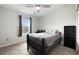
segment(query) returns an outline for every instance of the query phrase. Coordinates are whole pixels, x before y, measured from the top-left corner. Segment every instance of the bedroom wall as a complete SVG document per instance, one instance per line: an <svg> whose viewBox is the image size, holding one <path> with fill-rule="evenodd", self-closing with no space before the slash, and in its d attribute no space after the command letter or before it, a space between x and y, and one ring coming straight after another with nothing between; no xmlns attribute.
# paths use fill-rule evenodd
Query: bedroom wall
<svg viewBox="0 0 79 59"><path fill-rule="evenodd" d="M23 37L19 37L17 36L18 30L18 21L19 17L18 19L18 14L22 14L22 13L14 11L15 10L11 10L7 8L5 8L0 6L0 47L2 47L13 44L24 41L26 41L26 35L21 36ZM34 33L36 31L38 26L36 25L38 25L37 22L37 18L36 17L32 17L33 19L33 28L32 29ZM23 15L28 16L30 15L25 15L25 14Z"/></svg>
<svg viewBox="0 0 79 59"><path fill-rule="evenodd" d="M76 31L77 35L77 41L76 39L77 45L76 43L77 47L76 45L77 49L76 49L79 55L79 4L78 6L78 13L77 20L78 18L77 23L77 33Z"/></svg>
<svg viewBox="0 0 79 59"><path fill-rule="evenodd" d="M48 15L44 17L40 18L39 23L39 29L45 29L47 31L53 31L58 30L62 32L63 34L64 32L64 26L71 25L76 25L76 16L77 14L76 9L76 5L72 4L74 5L70 4L71 5L66 4L68 5L62 5L62 6L58 8L54 11Z"/></svg>

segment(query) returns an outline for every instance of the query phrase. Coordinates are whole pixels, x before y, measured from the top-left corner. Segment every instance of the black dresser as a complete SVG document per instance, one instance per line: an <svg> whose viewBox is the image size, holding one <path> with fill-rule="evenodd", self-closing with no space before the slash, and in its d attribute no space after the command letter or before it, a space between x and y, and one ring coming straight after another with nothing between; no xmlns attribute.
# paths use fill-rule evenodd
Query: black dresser
<svg viewBox="0 0 79 59"><path fill-rule="evenodd" d="M64 46L69 47L75 49L76 49L76 26L64 26Z"/></svg>

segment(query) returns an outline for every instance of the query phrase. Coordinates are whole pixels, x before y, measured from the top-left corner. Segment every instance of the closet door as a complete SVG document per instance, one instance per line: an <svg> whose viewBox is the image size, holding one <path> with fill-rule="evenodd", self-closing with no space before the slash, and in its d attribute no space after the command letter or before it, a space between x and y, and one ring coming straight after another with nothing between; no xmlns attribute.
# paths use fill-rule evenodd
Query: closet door
<svg viewBox="0 0 79 59"><path fill-rule="evenodd" d="M69 47L75 49L76 47L76 26L64 26L64 46Z"/></svg>

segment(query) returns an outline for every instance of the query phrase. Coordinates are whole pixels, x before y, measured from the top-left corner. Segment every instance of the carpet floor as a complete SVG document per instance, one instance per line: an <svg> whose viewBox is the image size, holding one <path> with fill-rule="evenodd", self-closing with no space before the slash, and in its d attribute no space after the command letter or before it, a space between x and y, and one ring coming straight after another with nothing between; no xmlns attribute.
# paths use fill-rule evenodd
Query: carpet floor
<svg viewBox="0 0 79 59"><path fill-rule="evenodd" d="M9 46L1 48L0 49L0 55L30 55L28 51L27 50L27 43L26 42L23 42ZM50 55L76 55L76 51L73 49L66 47L65 47L62 45L58 45L55 49L51 51Z"/></svg>

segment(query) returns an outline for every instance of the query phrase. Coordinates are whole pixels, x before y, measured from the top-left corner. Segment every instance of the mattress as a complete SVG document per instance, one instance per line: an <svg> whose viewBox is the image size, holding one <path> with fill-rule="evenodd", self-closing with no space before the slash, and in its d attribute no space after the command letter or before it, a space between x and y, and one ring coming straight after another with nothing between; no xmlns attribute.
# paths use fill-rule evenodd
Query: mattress
<svg viewBox="0 0 79 59"><path fill-rule="evenodd" d="M50 46L57 40L61 37L61 35L54 33L31 33L33 34L29 34L29 36L37 38L39 38L40 41L42 41L42 38L45 38L46 46Z"/></svg>

